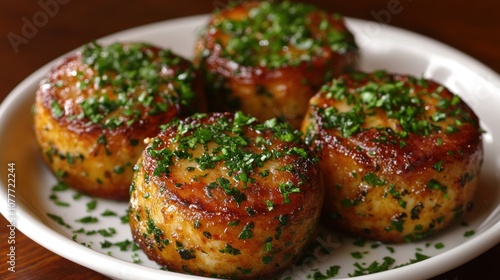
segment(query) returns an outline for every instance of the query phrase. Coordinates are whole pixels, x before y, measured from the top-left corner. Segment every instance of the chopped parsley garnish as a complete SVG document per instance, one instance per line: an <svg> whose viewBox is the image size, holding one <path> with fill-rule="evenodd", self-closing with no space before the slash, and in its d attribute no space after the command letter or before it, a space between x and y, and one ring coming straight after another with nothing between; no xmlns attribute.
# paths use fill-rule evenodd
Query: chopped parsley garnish
<svg viewBox="0 0 500 280"><path fill-rule="evenodd" d="M360 259L363 258L363 253L358 251L354 252L351 252L351 256L356 259Z"/></svg>
<svg viewBox="0 0 500 280"><path fill-rule="evenodd" d="M363 176L363 180L368 183L368 184L373 187L386 185L385 184L385 182L378 177L378 176L373 173L370 172Z"/></svg>
<svg viewBox="0 0 500 280"><path fill-rule="evenodd" d="M87 216L76 220L76 222L87 224L96 223L98 222L98 218L96 217L91 216Z"/></svg>
<svg viewBox="0 0 500 280"><path fill-rule="evenodd" d="M473 118L468 111L462 109L459 96L441 94L444 89L434 91L427 87L417 86L422 83L417 79L409 76L402 77L388 74L384 71L376 71L372 73L355 73L335 79L321 88L321 94L334 102L332 106L322 106L314 104L316 110L323 120L321 125L326 129L337 129L345 138L359 133L367 129L378 129L389 136L400 138L399 145L405 148L406 142L402 140L413 134L421 136L428 136L434 133L444 132L448 134L458 132L464 122L474 123ZM382 111L389 120L393 120L397 124L388 128L381 126L370 127L367 119L376 114L381 114ZM314 137L312 133L313 125L306 131L306 138L310 142ZM429 105L433 99L437 105L433 106L435 113L428 115ZM436 163L436 170L441 170L443 163ZM339 102L346 105L341 107L335 106ZM383 144L387 139L378 139ZM442 139L438 139L438 146ZM352 77L354 81L349 80Z"/></svg>
<svg viewBox="0 0 500 280"><path fill-rule="evenodd" d="M433 190L437 190L441 191L446 194L447 190L447 187L443 185L438 181L434 179L432 179L428 181L427 186L428 187Z"/></svg>
<svg viewBox="0 0 500 280"><path fill-rule="evenodd" d="M130 246L134 244L136 244L127 239L125 239L125 240L117 242L113 242L115 243L105 240L106 241L99 243L101 244L101 248L109 248L115 246L119 248L121 252L122 251L127 251Z"/></svg>
<svg viewBox="0 0 500 280"><path fill-rule="evenodd" d="M67 202L61 201L56 193L59 192L63 192L67 190L68 190L69 186L65 183L64 182L58 181L56 185L54 185L51 189L51 193L49 197L50 200L54 202L57 206L65 207L69 207L71 205Z"/></svg>
<svg viewBox="0 0 500 280"><path fill-rule="evenodd" d="M58 196L54 193L52 193L49 197L49 199L55 203L57 205L63 207L68 207L71 205L67 202L61 201Z"/></svg>
<svg viewBox="0 0 500 280"><path fill-rule="evenodd" d="M60 225L70 229L72 227L64 221L62 217L59 216L54 214L49 213L47 214L49 218L50 218L54 221Z"/></svg>
<svg viewBox="0 0 500 280"><path fill-rule="evenodd" d="M87 212L89 212L95 210L97 205L97 200L95 199L90 200L86 205L87 207Z"/></svg>
<svg viewBox="0 0 500 280"><path fill-rule="evenodd" d="M439 242L440 243L437 243L433 246L437 249L441 249L445 247L443 243Z"/></svg>
<svg viewBox="0 0 500 280"><path fill-rule="evenodd" d="M182 259L184 260L188 260L196 258L196 255L194 254L194 250L189 250L182 247L179 247L178 246L177 251Z"/></svg>
<svg viewBox="0 0 500 280"><path fill-rule="evenodd" d="M349 273L350 277L366 275L375 273L383 271L389 270L391 265L395 262L395 259L394 259L390 257L384 257L382 263L377 262L379 261L374 261L370 264L368 266L364 266L359 263L355 263L354 265L356 269L353 273Z"/></svg>
<svg viewBox="0 0 500 280"><path fill-rule="evenodd" d="M475 230L469 230L464 233L464 237L470 237L474 235L475 234Z"/></svg>
<svg viewBox="0 0 500 280"><path fill-rule="evenodd" d="M232 196L239 206L243 201L247 200L246 199L246 196L238 189L234 187L231 187L231 183L228 179L221 177L223 178L217 178L217 182L220 187L225 191L226 195Z"/></svg>
<svg viewBox="0 0 500 280"><path fill-rule="evenodd" d="M156 240L156 244L159 248L163 248L162 247L170 244L170 240L168 238L164 238L164 232L160 228L156 226L155 221L150 217L150 213L149 210L146 210L147 216L147 234L153 235L155 242Z"/></svg>
<svg viewBox="0 0 500 280"><path fill-rule="evenodd" d="M342 16L335 14L328 14L309 4L286 1L262 1L255 5L250 5L248 14L237 19L218 18L207 28L214 28L229 38L223 47L222 57L229 57L237 63L243 66L252 66L276 68L286 65L296 66L303 62L310 62L314 56L322 57L327 50L343 53L357 49L353 36L343 27Z"/></svg>
<svg viewBox="0 0 500 280"><path fill-rule="evenodd" d="M429 258L429 256L421 254L422 253L416 252L415 255L415 259L412 259L408 262L394 267L394 268L398 268L404 266L419 262L425 260Z"/></svg>
<svg viewBox="0 0 500 280"><path fill-rule="evenodd" d="M273 259L273 256L272 255L269 255L262 257L262 259L261 259L263 264L268 264L272 263Z"/></svg>
<svg viewBox="0 0 500 280"><path fill-rule="evenodd" d="M115 229L111 227L107 229L99 229L98 232L101 236L106 237L111 237L116 234L116 229Z"/></svg>
<svg viewBox="0 0 500 280"><path fill-rule="evenodd" d="M57 101L53 100L51 104L51 108L52 116L55 118L59 118L63 116L64 115L64 111L60 106Z"/></svg>
<svg viewBox="0 0 500 280"><path fill-rule="evenodd" d="M95 42L85 45L81 53L82 62L95 70L94 77L86 77L82 74L77 76L81 91L90 88L99 89L94 91L92 95L80 101L81 112L75 118L88 120L88 124L97 124L104 128L113 129L124 126L130 126L139 120L145 115L156 115L167 111L170 107L178 104L189 107L195 95L190 85L195 76L192 66L188 63L182 64L183 60L169 50L157 49L148 44L136 43L125 44L121 43L115 43L105 46ZM52 115L57 118L64 113L57 103L52 103ZM103 89L112 87L112 91Z"/></svg>
<svg viewBox="0 0 500 280"><path fill-rule="evenodd" d="M338 273L340 269L340 266L336 265L332 266L331 266L326 270L326 274L322 274L321 272L317 271L312 275L312 279L315 280L326 280L335 277Z"/></svg>
<svg viewBox="0 0 500 280"><path fill-rule="evenodd" d="M241 233L239 234L238 239L251 239L254 235L252 231L253 227L254 229L254 224L253 222L249 222L249 223L245 225Z"/></svg>
<svg viewBox="0 0 500 280"><path fill-rule="evenodd" d="M141 263L141 260L138 254L137 253L133 253L131 257L132 257L133 263L137 264Z"/></svg>
<svg viewBox="0 0 500 280"><path fill-rule="evenodd" d="M287 182L285 183L280 183L279 186L280 191L284 198L284 204L288 204L291 203L289 196L293 193L298 193L300 192L300 188L296 186L291 182Z"/></svg>
<svg viewBox="0 0 500 280"><path fill-rule="evenodd" d="M178 120L172 122L165 126L164 130L171 129L174 134L172 138L165 142L159 137L153 138L146 149L149 156L156 160L152 176L169 176L173 163L179 160L188 160L189 171L194 174L191 180L199 182L202 177L197 171L206 171L217 168L222 168L226 173L205 185L205 192L208 197L213 197L213 192L217 189L222 189L226 195L232 197L234 202L240 205L247 200L244 190L257 181L257 177L266 177L272 172L268 169L262 169L268 160L276 160L284 157L301 158L305 160L310 160L310 150L303 144L300 131L293 129L290 125L276 119L271 119L262 123L258 123L256 118L248 116L238 111L232 115L228 114L215 118L203 114L199 114L182 121ZM291 194L300 192L301 178L297 177L298 182L277 182L285 204L290 203ZM283 172L290 172L295 176L299 175L292 164L275 167L276 171ZM261 201L270 212L275 206L275 201L268 201ZM267 147L275 145L285 145L280 149ZM249 135L259 135L254 138ZM196 149L202 149L201 153ZM212 120L207 123L208 118Z"/></svg>
<svg viewBox="0 0 500 280"><path fill-rule="evenodd" d="M105 210L103 211L105 212L102 212L101 216L105 217L114 216L118 216L114 211L107 209Z"/></svg>
<svg viewBox="0 0 500 280"><path fill-rule="evenodd" d="M223 253L227 253L233 255L237 255L241 254L241 251L238 249L233 247L229 244L226 244L224 249L219 250L219 252Z"/></svg>

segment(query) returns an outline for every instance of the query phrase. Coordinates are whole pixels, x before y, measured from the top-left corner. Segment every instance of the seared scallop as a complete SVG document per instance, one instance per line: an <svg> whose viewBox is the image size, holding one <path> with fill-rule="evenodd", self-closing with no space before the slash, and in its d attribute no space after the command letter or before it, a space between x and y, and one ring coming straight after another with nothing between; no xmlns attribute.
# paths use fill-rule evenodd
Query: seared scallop
<svg viewBox="0 0 500 280"><path fill-rule="evenodd" d="M353 35L346 26L342 16L326 12L308 4L285 1L244 1L240 4L215 12L207 25L196 46L195 62L205 74L206 91L209 98L209 111L234 111L239 110L256 117L262 121L274 117L278 117L292 124L295 128L299 128L307 109L308 101L325 82L354 67L357 61L358 49Z"/></svg>
<svg viewBox="0 0 500 280"><path fill-rule="evenodd" d="M255 118L238 112L234 114L226 113L197 114L188 118L172 122L156 137L147 139L148 145L138 162L131 189L130 214L130 225L134 238L149 258L164 266L169 270L205 276L242 279L251 278L256 279L270 276L286 268L300 255L305 245L313 238L321 212L323 197L323 188L318 165L308 146L303 143L299 131L291 129L289 125L272 119L260 124Z"/></svg>
<svg viewBox="0 0 500 280"><path fill-rule="evenodd" d="M325 184L325 205L323 215L325 222L330 226L360 237L389 242L414 241L430 235L450 225L471 209L473 196L477 187L483 155L482 136L477 115L458 97L440 84L426 79L377 71L372 73L357 73L342 76L325 85L317 95L311 99L308 113L302 127L306 140L318 153Z"/></svg>
<svg viewBox="0 0 500 280"><path fill-rule="evenodd" d="M116 43L106 46L93 43L87 45L80 51L61 60L41 83L36 94L36 102L34 108L34 128L37 140L43 156L48 165L61 181L65 182L75 189L93 196L121 200L128 200L130 183L133 175L133 167L145 147L143 139L159 134L160 126L176 117L190 114L200 108L199 98L203 98L199 78L190 62L167 50L140 43Z"/></svg>

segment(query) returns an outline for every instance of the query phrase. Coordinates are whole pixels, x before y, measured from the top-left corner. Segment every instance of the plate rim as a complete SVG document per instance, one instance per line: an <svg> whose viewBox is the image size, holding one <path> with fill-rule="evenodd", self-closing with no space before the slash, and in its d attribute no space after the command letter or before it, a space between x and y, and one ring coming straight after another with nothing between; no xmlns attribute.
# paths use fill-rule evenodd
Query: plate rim
<svg viewBox="0 0 500 280"><path fill-rule="evenodd" d="M152 279L156 277L172 277L168 279L212 279L197 276L160 270L122 260L91 249L74 242L41 221L30 206L25 204L22 198L16 201L16 228L36 243L58 255L83 266L108 276L123 279L134 279L134 275L139 274L128 275L131 271L146 273L141 275ZM500 222L497 223L460 245L452 248L429 259L399 268L359 277L356 279L383 279L396 278L418 272L419 278L422 276L431 277L459 266L483 253L500 242ZM483 79L490 78L500 83L500 75L487 66L465 53L441 42L418 33L397 27L356 18L345 17L347 23L356 25L377 23L382 31L403 36L430 46L451 56L450 59L459 57L460 64L472 69ZM26 89L39 82L42 77L63 57L81 48L79 47L64 54L54 59L38 69L28 76L13 89L5 98L0 105L0 118L16 105L16 101L28 99ZM190 24L207 19L210 14L202 14L165 20L138 26L101 37L96 41L108 41L114 38L130 36L141 31L151 31L183 24ZM0 211L9 223L10 221L7 217L7 205L6 186L0 180ZM111 269L110 265L120 264L127 267L126 269ZM71 246L72 250L62 250L58 247ZM424 274L430 270L438 270L441 272ZM100 257L98 263L93 259ZM442 262L446 259L455 261ZM491 83L487 79L485 83Z"/></svg>

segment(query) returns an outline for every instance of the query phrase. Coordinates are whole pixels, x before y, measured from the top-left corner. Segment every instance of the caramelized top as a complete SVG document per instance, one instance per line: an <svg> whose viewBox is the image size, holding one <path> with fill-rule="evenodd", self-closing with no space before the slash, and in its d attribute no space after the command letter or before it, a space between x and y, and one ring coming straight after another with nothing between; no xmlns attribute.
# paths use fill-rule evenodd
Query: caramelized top
<svg viewBox="0 0 500 280"><path fill-rule="evenodd" d="M198 114L184 120L171 122L157 137L148 140L148 145L144 154L143 166L149 178L159 186L164 186L163 190L168 198L211 212L226 212L231 209L239 213L247 211L268 213L277 205L285 209L290 208L304 199L305 194L311 190L309 183L318 181L317 164L308 147L302 142L300 132L292 130L290 126L273 119L259 124L255 118L238 113L234 114L227 113Z"/></svg>
<svg viewBox="0 0 500 280"><path fill-rule="evenodd" d="M65 59L51 71L47 79L42 81L39 93L46 108L50 108L53 118L67 125L69 129L78 132L88 132L102 130L112 133L118 133L134 127L142 127L152 122L157 124L168 121L185 109L191 106L196 95L192 83L197 78L190 62L175 55L171 51L140 43L115 43L108 46L101 46L95 42L85 46L82 51Z"/></svg>
<svg viewBox="0 0 500 280"><path fill-rule="evenodd" d="M207 28L206 49L204 56L210 56L210 52L220 52L219 57L227 58L241 66L272 68L277 68L287 66L297 66L305 62L310 63L315 59L328 58L334 53L344 53L357 50L352 34L348 31L341 16L337 14L329 14L311 5L302 3L294 3L287 1L249 1L220 11L214 15Z"/></svg>
<svg viewBox="0 0 500 280"><path fill-rule="evenodd" d="M304 126L306 144L317 144L315 149L321 149L325 146L333 147L342 153L348 154L358 162L372 166L386 166L390 172L399 172L403 170L411 170L414 165L431 165L430 156L443 159L450 158L465 157L475 152L482 142L481 131L478 118L471 109L460 98L438 83L422 78L389 74L384 71L377 71L372 73L354 73L344 75L324 86L316 96L311 99L310 111Z"/></svg>

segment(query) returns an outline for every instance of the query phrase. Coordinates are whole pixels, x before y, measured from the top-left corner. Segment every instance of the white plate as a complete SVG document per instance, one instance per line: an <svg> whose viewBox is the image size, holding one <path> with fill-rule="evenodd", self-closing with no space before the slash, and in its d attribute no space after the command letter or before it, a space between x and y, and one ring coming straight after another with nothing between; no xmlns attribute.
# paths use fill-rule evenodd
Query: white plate
<svg viewBox="0 0 500 280"><path fill-rule="evenodd" d="M367 241L362 247L349 237L341 237L333 232L325 231L311 254L304 262L291 268L285 275L297 279L303 279L317 270L323 273L333 264L341 267L337 277L342 278L355 271L354 262L366 266L375 261L382 263L384 257L391 257L396 261L393 266L406 263L415 258L416 252L432 257L427 260L382 272L361 277L358 279L393 279L428 278L452 269L479 255L500 242L500 218L498 207L500 203L500 131L497 123L500 116L500 77L494 72L466 55L440 43L410 32L362 20L348 19L348 24L356 36L362 52L361 68L365 70L384 69L391 71L432 78L442 83L461 96L479 114L484 130L485 158L474 210L466 220L467 226L458 224L432 238L415 243L389 246ZM56 192L51 189L57 182L42 161L35 144L30 110L38 83L57 59L27 78L13 90L0 107L0 189L0 209L2 214L21 231L31 239L57 254L110 277L121 279L202 279L197 277L160 270L156 264L148 260L142 252L129 246L122 252L118 246L102 248L101 242L107 241L114 243L132 239L128 225L121 223L119 217L126 213L127 204L98 199L95 210L89 210L87 204L92 198L84 196L75 201L73 190ZM206 23L207 16L197 16L143 26L102 38L102 44L117 41L146 41L164 47L169 47L179 54L191 58L198 29ZM114 228L118 232L111 237L72 232L81 228L87 231ZM85 225L75 221L86 216L98 217L99 223ZM8 185L9 170L8 163L15 163L15 185ZM71 230L59 224L47 214L55 215L71 226ZM70 203L67 207L59 206L49 197L53 194L57 195L59 201ZM118 216L101 216L107 210L113 210ZM475 235L464 237L464 232L475 230ZM329 253L321 252L319 244L329 249ZM363 258L353 258L353 252L358 252Z"/></svg>

